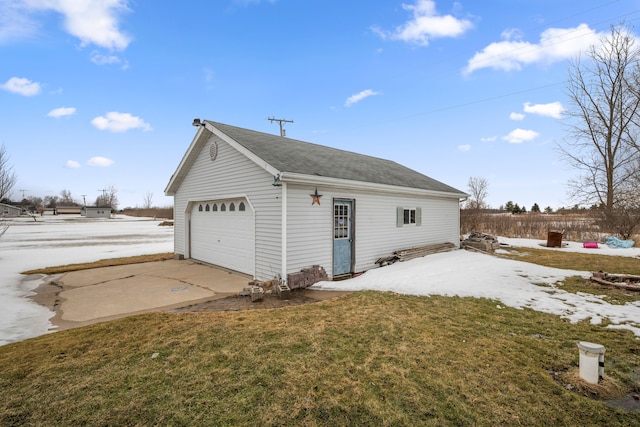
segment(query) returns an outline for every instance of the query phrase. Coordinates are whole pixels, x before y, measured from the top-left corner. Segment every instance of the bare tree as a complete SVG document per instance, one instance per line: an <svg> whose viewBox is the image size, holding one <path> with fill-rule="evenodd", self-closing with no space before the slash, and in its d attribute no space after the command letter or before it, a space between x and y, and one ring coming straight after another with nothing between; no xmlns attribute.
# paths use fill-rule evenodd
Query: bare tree
<svg viewBox="0 0 640 427"><path fill-rule="evenodd" d="M152 208L153 198L153 193L151 192L146 192L144 198L144 202L143 207L144 209L148 209Z"/></svg>
<svg viewBox="0 0 640 427"><path fill-rule="evenodd" d="M13 170L13 166L9 162L10 157L6 151L4 144L0 148L0 200L2 200L9 197L17 180L17 176L15 174Z"/></svg>
<svg viewBox="0 0 640 427"><path fill-rule="evenodd" d="M488 182L485 178L479 177L470 177L468 181L468 188L469 196L465 204L465 208L461 212L461 231L464 233L481 231L483 224L483 215L481 209L487 208L486 198L488 195Z"/></svg>
<svg viewBox="0 0 640 427"><path fill-rule="evenodd" d="M44 207L49 208L54 208L58 205L59 201L59 200L58 196L45 196L43 201Z"/></svg>
<svg viewBox="0 0 640 427"><path fill-rule="evenodd" d="M111 207L112 210L116 210L118 206L117 189L112 185L102 190L104 193L96 198L96 206L105 207Z"/></svg>
<svg viewBox="0 0 640 427"><path fill-rule="evenodd" d="M3 143L0 147L0 201L8 199L15 185L17 178L13 170L13 166L9 162L9 156ZM7 230L9 226L8 221L4 218L0 218L0 236L2 236Z"/></svg>
<svg viewBox="0 0 640 427"><path fill-rule="evenodd" d="M600 205L605 227L613 227L620 210L629 208L637 198L638 187L632 184L638 170L640 154L637 140L640 129L640 65L640 51L630 30L622 26L612 27L609 35L602 38L600 44L592 46L585 54L585 60L578 58L570 64L567 91L570 102L568 113L568 137L559 150L567 162L579 172L579 176L569 182L570 194L574 200L585 205Z"/></svg>
<svg viewBox="0 0 640 427"><path fill-rule="evenodd" d="M71 191L66 189L63 189L60 193L60 198L58 202L62 205L69 206L73 206L77 205L77 204L72 196Z"/></svg>
<svg viewBox="0 0 640 427"><path fill-rule="evenodd" d="M488 204L486 203L486 199L488 195L488 182L485 178L479 177L470 177L468 181L468 187L469 197L466 202L466 209L484 209L488 207Z"/></svg>

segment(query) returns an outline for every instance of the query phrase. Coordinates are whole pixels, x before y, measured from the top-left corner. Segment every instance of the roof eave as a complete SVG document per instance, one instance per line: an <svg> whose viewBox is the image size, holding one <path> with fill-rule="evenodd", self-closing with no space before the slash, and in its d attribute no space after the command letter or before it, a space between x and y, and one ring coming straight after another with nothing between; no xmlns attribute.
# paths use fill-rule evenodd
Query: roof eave
<svg viewBox="0 0 640 427"><path fill-rule="evenodd" d="M420 196L429 196L460 199L465 199L468 195L461 192L447 192L408 187L404 187L392 185L367 182L312 175L289 172L284 172L280 174L280 180L287 183L317 185L325 185L343 188L358 189L379 192L391 192L397 194Z"/></svg>
<svg viewBox="0 0 640 427"><path fill-rule="evenodd" d="M258 166L274 176L279 175L280 171L252 152L222 131L209 121L204 121L205 125L212 133L216 135L232 147L238 151Z"/></svg>
<svg viewBox="0 0 640 427"><path fill-rule="evenodd" d="M212 132L205 126L199 126L198 130L191 143L165 189L165 196L174 196L177 190L186 176L192 164L194 163L200 148L209 138Z"/></svg>

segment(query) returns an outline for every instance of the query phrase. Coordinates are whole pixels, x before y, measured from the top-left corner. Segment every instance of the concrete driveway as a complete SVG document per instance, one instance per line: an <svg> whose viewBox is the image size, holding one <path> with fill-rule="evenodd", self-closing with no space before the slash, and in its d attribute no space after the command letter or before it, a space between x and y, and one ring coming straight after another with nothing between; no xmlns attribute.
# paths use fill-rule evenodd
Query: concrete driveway
<svg viewBox="0 0 640 427"><path fill-rule="evenodd" d="M175 308L234 295L243 290L251 280L249 276L231 272L187 260L170 260L156 262L99 268L67 273L55 279L53 283L37 291L36 300L54 310L57 315L50 321L61 329L65 329L140 313Z"/></svg>

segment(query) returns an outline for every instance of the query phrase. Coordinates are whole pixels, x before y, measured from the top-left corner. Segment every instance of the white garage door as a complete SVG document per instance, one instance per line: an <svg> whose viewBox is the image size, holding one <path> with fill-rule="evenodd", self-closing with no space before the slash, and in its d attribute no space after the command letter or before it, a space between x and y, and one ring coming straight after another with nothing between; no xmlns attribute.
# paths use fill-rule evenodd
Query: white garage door
<svg viewBox="0 0 640 427"><path fill-rule="evenodd" d="M242 199L230 200L205 201L195 203L191 215L190 240L191 258L254 276L254 213L246 200Z"/></svg>

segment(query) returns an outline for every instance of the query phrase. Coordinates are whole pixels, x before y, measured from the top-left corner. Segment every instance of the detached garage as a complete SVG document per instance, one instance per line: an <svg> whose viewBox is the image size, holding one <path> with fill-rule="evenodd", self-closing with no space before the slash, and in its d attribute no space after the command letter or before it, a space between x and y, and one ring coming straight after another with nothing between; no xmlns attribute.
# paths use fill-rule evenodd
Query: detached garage
<svg viewBox="0 0 640 427"><path fill-rule="evenodd" d="M164 192L174 198L175 257L194 259L244 273L257 280L286 279L289 274L316 266L324 268L330 278L376 268L376 260L400 249L449 242L459 246L459 201L467 195L452 187L391 161L210 121L195 121L197 132Z"/></svg>

